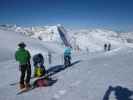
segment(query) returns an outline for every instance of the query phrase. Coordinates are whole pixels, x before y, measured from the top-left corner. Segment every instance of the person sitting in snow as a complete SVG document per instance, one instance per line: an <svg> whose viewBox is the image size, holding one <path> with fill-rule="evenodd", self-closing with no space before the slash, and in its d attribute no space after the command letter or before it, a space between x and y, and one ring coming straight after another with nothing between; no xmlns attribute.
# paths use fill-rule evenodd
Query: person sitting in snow
<svg viewBox="0 0 133 100"><path fill-rule="evenodd" d="M37 54L33 56L34 70L34 76L37 77L43 76L46 72L44 64L44 59L42 54L40 53L38 54Z"/></svg>
<svg viewBox="0 0 133 100"><path fill-rule="evenodd" d="M19 47L17 51L15 53L15 58L17 62L18 60L19 64L19 68L21 72L20 81L20 89L27 88L31 87L30 86L31 71L31 67L30 60L31 57L29 51L25 49L26 45L24 42L22 42L18 44L18 48ZM27 74L26 81L25 78L25 74Z"/></svg>

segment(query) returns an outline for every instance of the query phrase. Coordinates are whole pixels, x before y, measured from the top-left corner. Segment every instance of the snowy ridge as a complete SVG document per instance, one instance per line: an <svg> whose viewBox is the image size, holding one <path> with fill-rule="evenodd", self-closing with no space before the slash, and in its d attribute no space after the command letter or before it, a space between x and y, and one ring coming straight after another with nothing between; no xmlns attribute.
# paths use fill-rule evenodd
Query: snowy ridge
<svg viewBox="0 0 133 100"><path fill-rule="evenodd" d="M14 59L14 53L17 47L18 43L22 42L22 41L26 43L28 49L31 53L33 55L37 53L42 53L43 55L47 55L48 53L49 52L59 54L63 52L63 46L62 48L59 44L55 43L50 43L52 42L48 43L48 42L43 43L43 42L38 40L38 39L31 38L26 36L22 34L17 33L12 31L6 30L0 30L0 55L3 57L0 57L0 61L11 60L9 59ZM60 51L62 52L58 52L58 50ZM4 42L4 46L3 44Z"/></svg>
<svg viewBox="0 0 133 100"><path fill-rule="evenodd" d="M62 25L54 26L46 26L38 27L40 26L34 27L25 28L23 27L17 27L16 25L12 26L7 25L3 26L5 25L2 26L4 27L0 26L5 29L10 30L21 33L25 35L30 36L32 38L38 38L40 40L45 41L49 41L56 42L62 44L65 42L63 41L67 41L67 37L65 35L67 34L65 30L64 32L65 28L64 30ZM61 35L62 36L64 36L63 40L62 38Z"/></svg>
<svg viewBox="0 0 133 100"><path fill-rule="evenodd" d="M32 38L36 38L43 41L48 42L54 42L58 43L62 46L65 45L72 46L74 50L81 51L94 52L99 51L103 51L103 45L106 43L111 43L112 45L112 49L123 46L123 45L132 44L133 42L133 36L132 32L126 33L119 33L114 31L103 29L93 29L75 30L77 31L69 30L69 31L65 29L62 25L50 26L39 26L27 28L21 27L19 27L15 25L14 26L6 25L5 26L3 25L4 29L6 29L21 33L23 33L23 34L31 37Z"/></svg>
<svg viewBox="0 0 133 100"><path fill-rule="evenodd" d="M57 27L60 37L64 43L66 47L67 46L71 47L71 45L69 41L70 41L70 39L69 35L68 35L66 30L65 30L63 26L59 25L58 24L58 29Z"/></svg>

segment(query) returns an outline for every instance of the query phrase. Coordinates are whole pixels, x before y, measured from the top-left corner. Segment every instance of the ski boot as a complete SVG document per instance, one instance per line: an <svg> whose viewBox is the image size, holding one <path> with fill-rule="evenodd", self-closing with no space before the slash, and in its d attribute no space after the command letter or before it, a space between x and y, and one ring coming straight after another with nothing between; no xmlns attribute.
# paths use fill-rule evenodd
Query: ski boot
<svg viewBox="0 0 133 100"><path fill-rule="evenodd" d="M26 83L25 85L25 89L28 89L32 86L30 84Z"/></svg>
<svg viewBox="0 0 133 100"><path fill-rule="evenodd" d="M20 89L24 89L25 87L25 85L21 83L20 84Z"/></svg>

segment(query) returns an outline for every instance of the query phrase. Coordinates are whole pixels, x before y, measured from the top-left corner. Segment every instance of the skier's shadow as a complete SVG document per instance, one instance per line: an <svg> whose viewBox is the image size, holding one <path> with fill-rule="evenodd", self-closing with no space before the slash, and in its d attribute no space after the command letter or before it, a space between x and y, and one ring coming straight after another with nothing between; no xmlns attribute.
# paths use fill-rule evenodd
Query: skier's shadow
<svg viewBox="0 0 133 100"><path fill-rule="evenodd" d="M109 87L105 94L103 98L103 100L112 100L109 98L112 92L114 92L114 93L116 100L133 100L131 97L133 95L133 91L132 91L127 88L121 86L117 86L115 87L109 86Z"/></svg>
<svg viewBox="0 0 133 100"><path fill-rule="evenodd" d="M50 76L51 76L60 72L66 69L67 68L71 67L76 64L82 61L80 60L74 62L70 65L72 66L66 67L63 66L65 65L57 65L50 68L45 72Z"/></svg>

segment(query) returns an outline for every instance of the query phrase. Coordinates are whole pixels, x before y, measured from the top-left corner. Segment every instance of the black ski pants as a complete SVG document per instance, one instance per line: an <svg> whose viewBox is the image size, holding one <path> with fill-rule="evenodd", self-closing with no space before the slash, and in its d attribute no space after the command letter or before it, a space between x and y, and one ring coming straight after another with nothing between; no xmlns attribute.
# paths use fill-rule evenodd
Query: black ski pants
<svg viewBox="0 0 133 100"><path fill-rule="evenodd" d="M31 78L31 65L29 64L20 65L21 76L20 76L20 84L24 84L24 81L26 82L26 84L29 84L30 83L30 78ZM25 79L25 76L26 76L26 79ZM26 76L27 75L27 76Z"/></svg>

